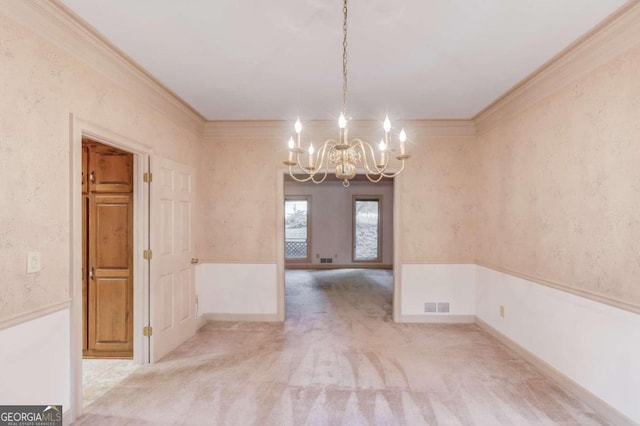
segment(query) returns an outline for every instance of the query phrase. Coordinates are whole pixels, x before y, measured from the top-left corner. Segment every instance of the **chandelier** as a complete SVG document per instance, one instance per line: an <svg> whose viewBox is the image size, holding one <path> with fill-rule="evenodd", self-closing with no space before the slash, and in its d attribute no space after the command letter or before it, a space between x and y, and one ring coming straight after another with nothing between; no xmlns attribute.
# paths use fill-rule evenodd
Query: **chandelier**
<svg viewBox="0 0 640 426"><path fill-rule="evenodd" d="M389 169L389 159L391 150L389 144L389 139L392 127L387 115L383 122L384 135L378 145L378 155L371 144L358 138L348 139L348 122L346 109L347 101L347 0L343 2L343 76L342 111L338 120L339 138L326 140L316 151L311 141L307 150L307 155L301 145L302 125L298 117L295 123L294 128L296 135L296 141L292 135L288 142L288 160L283 162L288 168L289 174L295 181L302 182L312 181L317 184L322 183L326 178L330 169L335 172L336 177L343 182L343 187L348 187L351 181L355 176L360 168L369 181L376 183L385 178L392 178L398 175L404 170L405 161L411 157L406 152L405 144L407 139L406 132L402 128L398 135L400 153L395 158L401 162L400 168L392 173Z"/></svg>

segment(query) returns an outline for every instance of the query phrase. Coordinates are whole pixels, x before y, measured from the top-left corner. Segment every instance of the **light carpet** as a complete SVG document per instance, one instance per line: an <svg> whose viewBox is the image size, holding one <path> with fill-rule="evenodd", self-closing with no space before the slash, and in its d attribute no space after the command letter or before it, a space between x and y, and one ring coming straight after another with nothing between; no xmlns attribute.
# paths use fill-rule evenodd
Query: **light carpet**
<svg viewBox="0 0 640 426"><path fill-rule="evenodd" d="M475 325L419 324L396 324L391 319L392 274L384 270L332 270L326 271L286 271L286 321L282 323L215 322L207 324L192 338L157 364L142 366L111 391L89 406L77 424L86 425L118 424L272 425L604 425L606 421L585 404L543 376L531 365L499 343Z"/></svg>

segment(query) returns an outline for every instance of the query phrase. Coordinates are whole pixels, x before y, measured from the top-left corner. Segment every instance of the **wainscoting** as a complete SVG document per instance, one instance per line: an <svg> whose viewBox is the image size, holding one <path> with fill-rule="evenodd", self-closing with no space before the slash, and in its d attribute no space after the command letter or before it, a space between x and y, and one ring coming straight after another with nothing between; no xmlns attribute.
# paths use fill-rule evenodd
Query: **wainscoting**
<svg viewBox="0 0 640 426"><path fill-rule="evenodd" d="M198 316L202 315L204 320L241 320L264 321L277 321L278 297L276 264L264 263L202 263L196 266L196 290L198 297Z"/></svg>
<svg viewBox="0 0 640 426"><path fill-rule="evenodd" d="M21 405L58 404L63 406L63 411L68 411L70 403L70 309L66 308L20 323L11 327L0 330L0 400L2 404Z"/></svg>

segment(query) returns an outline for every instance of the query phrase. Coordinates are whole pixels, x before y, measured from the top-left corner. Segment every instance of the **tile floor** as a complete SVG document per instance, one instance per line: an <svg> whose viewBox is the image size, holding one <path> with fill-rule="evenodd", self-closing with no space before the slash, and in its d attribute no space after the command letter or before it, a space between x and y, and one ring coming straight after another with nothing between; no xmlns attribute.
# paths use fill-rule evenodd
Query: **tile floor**
<svg viewBox="0 0 640 426"><path fill-rule="evenodd" d="M136 370L138 366L132 360L124 359L83 359L83 393L84 407L88 406L114 388Z"/></svg>

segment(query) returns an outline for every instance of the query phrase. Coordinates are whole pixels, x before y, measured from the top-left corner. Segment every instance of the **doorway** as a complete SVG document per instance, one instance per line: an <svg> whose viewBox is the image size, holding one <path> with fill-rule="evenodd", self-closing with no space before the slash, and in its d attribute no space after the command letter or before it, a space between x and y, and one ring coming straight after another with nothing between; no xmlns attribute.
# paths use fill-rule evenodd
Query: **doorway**
<svg viewBox="0 0 640 426"><path fill-rule="evenodd" d="M134 186L133 175L134 157L133 153L103 144L89 138L82 138L82 336L83 406L87 406L117 385L137 368L133 360L134 277L133 264L134 222Z"/></svg>
<svg viewBox="0 0 640 426"><path fill-rule="evenodd" d="M72 219L72 226L70 235L71 271L69 285L72 300L71 315L71 402L70 408L71 419L75 419L82 414L85 403L85 379L98 376L96 373L104 370L102 365L97 368L97 364L104 362L127 363L132 369L149 361L149 339L143 337L142 329L149 324L149 278L150 268L149 261L144 259L143 253L149 246L149 187L145 178L149 171L151 147L95 124L86 121L72 114L70 118L71 135L70 140L70 207ZM87 186L91 170L87 169L90 162L82 146L85 140L95 142L109 149L115 149L129 154L132 160L131 171L131 193L132 203L130 207L133 217L131 232L133 240L131 252L132 256L131 276L132 292L132 309L128 312L132 320L132 353L126 358L85 358L85 346L89 337L84 318L87 313L83 292L86 293L85 285L89 279L85 256L89 255L84 233L88 231L88 222L85 222L84 211L88 204L83 193L89 193L88 188L84 188L83 173L87 180ZM87 376L85 377L85 364L95 360L94 366L86 367ZM110 369L109 373L103 376L113 378L115 369ZM128 370L119 366L118 371ZM94 265L94 279L97 271Z"/></svg>
<svg viewBox="0 0 640 426"><path fill-rule="evenodd" d="M397 310L397 285L399 274L395 269L397 238L396 208L397 200L395 178L372 184L363 176L356 176L349 188L344 188L341 181L329 178L320 185L296 182L283 172L279 201L279 221L282 227L278 229L279 261L281 276L279 311L284 319L284 313L297 315L302 300L305 307L301 311L308 311L310 298L318 298L319 306L331 300L342 301L328 304L336 308L341 305L340 312L348 312L342 302L350 298L357 299L368 305L367 311L395 318ZM353 287L344 284L353 282ZM293 288L299 283L299 289ZM293 301L297 297L300 301Z"/></svg>
<svg viewBox="0 0 640 426"><path fill-rule="evenodd" d="M83 261L82 286L83 358L110 358L133 359L133 234L133 213L134 209L133 190L133 153L102 144L88 138L82 138L82 257Z"/></svg>

